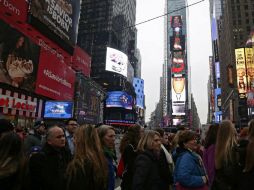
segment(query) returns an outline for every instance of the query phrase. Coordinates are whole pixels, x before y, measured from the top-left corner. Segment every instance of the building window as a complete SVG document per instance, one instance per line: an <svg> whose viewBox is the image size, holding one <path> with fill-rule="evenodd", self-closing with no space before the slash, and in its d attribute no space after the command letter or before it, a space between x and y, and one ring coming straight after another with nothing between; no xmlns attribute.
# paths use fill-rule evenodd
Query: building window
<svg viewBox="0 0 254 190"><path fill-rule="evenodd" d="M245 10L248 10L248 5L246 5L244 6Z"/></svg>

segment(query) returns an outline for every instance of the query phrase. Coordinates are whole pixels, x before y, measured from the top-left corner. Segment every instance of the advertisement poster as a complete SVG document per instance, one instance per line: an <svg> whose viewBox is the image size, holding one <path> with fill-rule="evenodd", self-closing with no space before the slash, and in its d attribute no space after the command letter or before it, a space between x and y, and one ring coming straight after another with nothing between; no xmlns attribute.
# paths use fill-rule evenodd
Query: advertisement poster
<svg viewBox="0 0 254 190"><path fill-rule="evenodd" d="M4 22L0 20L0 82L4 83L23 89L30 91L35 91L35 81L36 81L39 58L40 47L33 42L28 38L21 33L16 30L12 28Z"/></svg>
<svg viewBox="0 0 254 190"><path fill-rule="evenodd" d="M77 46L76 46L74 50L74 52L72 58L72 66L75 70L80 71L84 74L84 76L90 77L91 65L91 58L84 50Z"/></svg>
<svg viewBox="0 0 254 190"><path fill-rule="evenodd" d="M185 50L185 36L181 35L183 36L171 36L170 39L170 51L181 51Z"/></svg>
<svg viewBox="0 0 254 190"><path fill-rule="evenodd" d="M171 27L174 28L178 28L182 27L182 19L181 15L175 15L177 16L172 16L171 19Z"/></svg>
<svg viewBox="0 0 254 190"><path fill-rule="evenodd" d="M246 63L248 84L248 90L252 90L253 92L254 88L254 58L253 49L251 48L245 48L245 55Z"/></svg>
<svg viewBox="0 0 254 190"><path fill-rule="evenodd" d="M240 49L235 49L236 66L237 76L237 81L239 96L239 98L246 98L247 86L247 81L245 59L245 55L244 48L238 48Z"/></svg>
<svg viewBox="0 0 254 190"><path fill-rule="evenodd" d="M173 52L172 57L172 63L171 68L172 74L184 74L185 72L185 63L184 52L180 51L178 52Z"/></svg>
<svg viewBox="0 0 254 190"><path fill-rule="evenodd" d="M128 95L126 92L120 91L111 91L113 92L108 92L107 95L106 103L106 107L119 107L127 109L132 110L133 104L133 100L132 96Z"/></svg>
<svg viewBox="0 0 254 190"><path fill-rule="evenodd" d="M31 19L35 18L37 19L45 25L54 33L70 44L74 45L76 43L77 39L77 32L79 19L80 9L80 0L32 0L30 6L30 10L32 17Z"/></svg>
<svg viewBox="0 0 254 190"><path fill-rule="evenodd" d="M48 118L63 119L67 119L72 117L73 111L73 102L69 101L70 102L64 101L46 101L45 104L44 114L44 118Z"/></svg>
<svg viewBox="0 0 254 190"><path fill-rule="evenodd" d="M122 75L126 77L127 77L127 72L128 72L127 68L128 64L128 59L127 55L120 51L112 48L107 47L106 62L106 68L104 68L108 71L114 72Z"/></svg>
<svg viewBox="0 0 254 190"><path fill-rule="evenodd" d="M185 82L185 78L172 78L172 91L171 89L172 95L172 108L173 112L172 115L185 115L185 107L186 97Z"/></svg>
<svg viewBox="0 0 254 190"><path fill-rule="evenodd" d="M36 93L49 97L56 100L72 100L73 98L74 89L75 77L75 72L68 66L63 62L54 54L49 50L51 49L46 49L42 48L41 51L39 69L38 76L36 84Z"/></svg>
<svg viewBox="0 0 254 190"><path fill-rule="evenodd" d="M97 88L89 82L89 80L80 75L77 75L76 83L76 87L75 98L77 103L75 111L75 115L77 118L79 124L84 124L86 123L95 124L99 123L100 119L100 108L102 96L99 92Z"/></svg>

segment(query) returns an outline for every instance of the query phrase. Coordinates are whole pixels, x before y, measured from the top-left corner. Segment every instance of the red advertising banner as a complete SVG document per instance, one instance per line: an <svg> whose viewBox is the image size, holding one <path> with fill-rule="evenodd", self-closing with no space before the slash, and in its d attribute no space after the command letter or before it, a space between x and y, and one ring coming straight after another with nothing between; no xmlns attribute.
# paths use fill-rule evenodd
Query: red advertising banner
<svg viewBox="0 0 254 190"><path fill-rule="evenodd" d="M36 85L36 93L49 97L56 100L72 100L74 91L75 75L74 71L57 57L56 55L52 53L53 49L48 49L42 48L41 51L40 57L40 61L38 73Z"/></svg>
<svg viewBox="0 0 254 190"><path fill-rule="evenodd" d="M76 46L74 50L74 52L72 58L72 66L75 70L80 71L86 76L88 77L90 76L91 66L91 58L84 50L77 46Z"/></svg>
<svg viewBox="0 0 254 190"><path fill-rule="evenodd" d="M28 8L28 4L27 0L0 0L0 11L3 17L5 17L5 19L17 22L20 22L20 24L27 21Z"/></svg>

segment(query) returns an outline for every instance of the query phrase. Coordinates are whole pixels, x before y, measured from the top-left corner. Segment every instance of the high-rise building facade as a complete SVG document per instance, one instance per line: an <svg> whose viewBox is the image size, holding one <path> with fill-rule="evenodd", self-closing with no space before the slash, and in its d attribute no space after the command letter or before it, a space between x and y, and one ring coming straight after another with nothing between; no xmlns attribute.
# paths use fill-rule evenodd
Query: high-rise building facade
<svg viewBox="0 0 254 190"><path fill-rule="evenodd" d="M136 15L136 0L83 0L81 6L79 29L78 38L78 43L81 47L89 52L92 58L91 69L91 77L97 82L102 85L107 92L113 92L115 93L110 93L114 98L123 96L130 97L133 105L131 109L130 107L125 105L120 105L120 99L116 106L115 104L108 105L106 100L104 119L124 122L127 121L134 124L135 120L134 99L136 98L136 94L132 85L133 75L140 75L141 71L140 55L137 50L137 31L135 27ZM109 70L107 63L109 58L116 63L116 59L112 60L112 56L115 56L120 53L118 57L124 58L126 55L128 60L128 68L125 74L121 73L123 68L113 68L116 72ZM107 56L110 49L111 53L110 57ZM121 64L119 61L117 64Z"/></svg>
<svg viewBox="0 0 254 190"><path fill-rule="evenodd" d="M254 1L250 0L234 0L216 1L210 0L211 10L212 27L213 49L213 56L214 60L215 76L220 76L216 81L217 88L221 89L220 97L221 101L217 101L220 108L221 114L222 117L215 117L215 121L218 121L224 118L229 119L239 125L246 123L250 115L248 113L251 106L247 105L247 99L252 97L247 94L253 92L250 79L251 79L251 73L248 69L248 64L253 66L253 51L252 53L244 47L254 23ZM216 103L216 98L219 94L215 94L215 105ZM244 72L240 72L243 68Z"/></svg>
<svg viewBox="0 0 254 190"><path fill-rule="evenodd" d="M184 0L166 0L166 10L168 14L166 18L165 27L165 57L167 65L167 101L167 111L169 118L171 126L183 125L187 126L190 124L189 119L190 108L189 97L190 90L189 85L189 79L190 73L188 65L187 52L187 15L186 8L187 2Z"/></svg>

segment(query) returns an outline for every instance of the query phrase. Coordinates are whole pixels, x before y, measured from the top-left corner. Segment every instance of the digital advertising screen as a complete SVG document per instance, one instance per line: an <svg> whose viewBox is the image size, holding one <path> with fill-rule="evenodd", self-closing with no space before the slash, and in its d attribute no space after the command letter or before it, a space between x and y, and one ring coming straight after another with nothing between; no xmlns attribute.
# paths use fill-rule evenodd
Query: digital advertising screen
<svg viewBox="0 0 254 190"><path fill-rule="evenodd" d="M185 50L185 36L183 35L179 36L171 36L170 39L170 51L181 51Z"/></svg>
<svg viewBox="0 0 254 190"><path fill-rule="evenodd" d="M171 27L174 28L178 28L182 27L182 19L181 15L174 15L176 16L172 16L170 17L171 21Z"/></svg>
<svg viewBox="0 0 254 190"><path fill-rule="evenodd" d="M106 66L105 70L117 73L122 75L126 77L127 77L127 75L128 69L127 71L128 63L128 59L127 55L120 51L119 50L108 47L107 46L106 62Z"/></svg>
<svg viewBox="0 0 254 190"><path fill-rule="evenodd" d="M73 111L73 102L69 101L46 101L45 104L44 114L44 118L61 119L67 119L72 117Z"/></svg>
<svg viewBox="0 0 254 190"><path fill-rule="evenodd" d="M248 82L247 87L248 85L248 90L249 90L253 91L254 89L254 56L253 49L251 48L245 48L245 56L246 62L247 76Z"/></svg>
<svg viewBox="0 0 254 190"><path fill-rule="evenodd" d="M185 61L184 52L182 51L178 51L180 52L173 52L172 55L172 61L171 70L172 74L184 74L185 72Z"/></svg>
<svg viewBox="0 0 254 190"><path fill-rule="evenodd" d="M185 109L186 97L185 82L185 78L172 78L172 86L171 93L172 103L172 115L185 115Z"/></svg>
<svg viewBox="0 0 254 190"><path fill-rule="evenodd" d="M0 82L4 83L23 89L30 91L35 91L35 85L37 74L38 67L39 63L40 47L37 45L30 39L23 34L8 25L4 21L0 20Z"/></svg>
<svg viewBox="0 0 254 190"><path fill-rule="evenodd" d="M132 110L133 104L133 100L132 96L128 95L126 92L120 91L110 91L112 92L108 92L107 95L106 103L106 107L119 107L127 109Z"/></svg>
<svg viewBox="0 0 254 190"><path fill-rule="evenodd" d="M80 11L80 0L32 0L30 4L31 23L33 24L34 19L38 20L46 26L52 32L68 43L72 45L76 44L77 38L77 34L78 26ZM37 25L34 27L38 27Z"/></svg>
<svg viewBox="0 0 254 190"><path fill-rule="evenodd" d="M246 70L245 57L245 53L244 48L238 48L240 49L235 49L236 68L237 74L237 81L239 96L239 98L246 98L247 86L247 75Z"/></svg>

